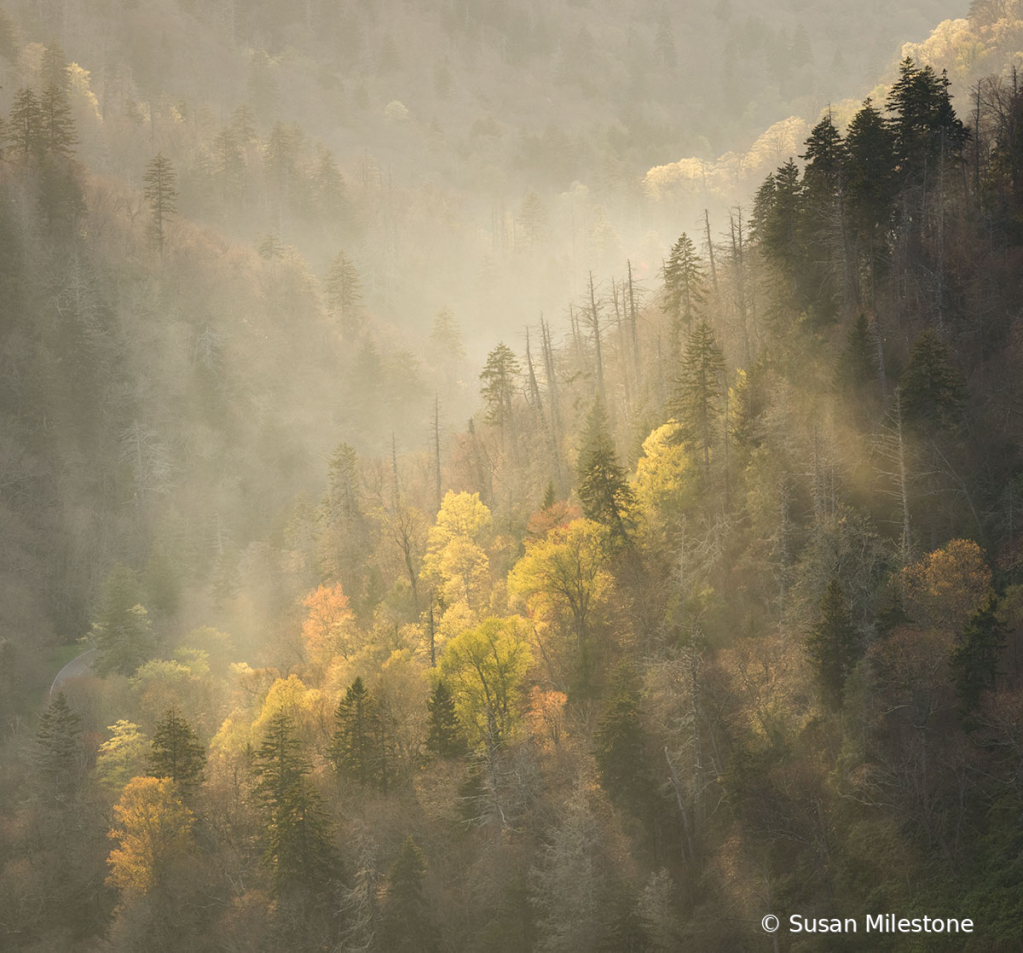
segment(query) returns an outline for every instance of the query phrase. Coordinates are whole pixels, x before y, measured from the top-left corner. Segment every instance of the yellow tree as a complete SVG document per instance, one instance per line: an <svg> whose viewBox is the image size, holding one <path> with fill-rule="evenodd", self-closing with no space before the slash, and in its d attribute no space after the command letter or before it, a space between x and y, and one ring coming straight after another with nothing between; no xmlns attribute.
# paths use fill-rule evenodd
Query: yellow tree
<svg viewBox="0 0 1023 953"><path fill-rule="evenodd" d="M972 614L990 598L992 573L978 544L970 540L956 539L902 570L900 581L907 610L915 621L959 634Z"/></svg>
<svg viewBox="0 0 1023 953"><path fill-rule="evenodd" d="M303 643L311 659L317 664L325 664L338 655L348 659L355 647L356 632L353 614L349 607L349 601L342 589L341 584L328 587L321 585L307 595L302 604L308 611L301 630Z"/></svg>
<svg viewBox="0 0 1023 953"><path fill-rule="evenodd" d="M434 525L428 533L428 550L424 562L424 575L431 577L439 576L439 565L443 552L450 542L458 538L466 539L478 546L483 547L488 543L492 534L493 524L490 510L480 499L478 493L473 493L448 491L443 500Z"/></svg>
<svg viewBox="0 0 1023 953"><path fill-rule="evenodd" d="M111 871L108 881L126 896L142 896L161 881L172 866L186 857L192 845L193 814L181 801L173 781L166 778L135 777L126 785L119 802L113 808L116 827L107 833L110 838L119 841L119 846L110 852L108 859Z"/></svg>
<svg viewBox="0 0 1023 953"><path fill-rule="evenodd" d="M485 605L490 583L489 561L485 552L468 538L459 536L452 539L442 551L438 567L442 578L441 589L446 601L451 604L463 601L476 614Z"/></svg>
<svg viewBox="0 0 1023 953"><path fill-rule="evenodd" d="M590 520L578 519L566 526L553 529L546 538L526 542L526 553L513 569L508 580L509 591L527 606L531 619L547 628L567 629L574 633L579 659L581 681L584 688L588 685L592 664L591 627L594 614L605 605L612 587L612 577L606 566L610 560L608 528Z"/></svg>
<svg viewBox="0 0 1023 953"><path fill-rule="evenodd" d="M524 621L517 617L491 618L461 633L448 644L440 663L441 674L455 699L459 717L468 734L471 743L485 745L491 758L499 745L510 733L516 718L515 702L531 660Z"/></svg>

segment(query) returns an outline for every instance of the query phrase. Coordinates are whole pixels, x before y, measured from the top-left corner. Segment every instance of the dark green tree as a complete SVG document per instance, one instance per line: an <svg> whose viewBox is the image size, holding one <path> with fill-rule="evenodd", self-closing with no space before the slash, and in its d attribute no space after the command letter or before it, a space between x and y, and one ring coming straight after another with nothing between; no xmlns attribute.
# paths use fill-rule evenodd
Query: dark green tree
<svg viewBox="0 0 1023 953"><path fill-rule="evenodd" d="M663 269L664 285L664 300L661 309L669 315L672 323L672 339L677 344L672 350L672 360L677 359L680 341L680 328L684 327L688 332L691 327L695 309L704 301L703 288L704 274L693 241L683 232L673 247Z"/></svg>
<svg viewBox="0 0 1023 953"><path fill-rule="evenodd" d="M452 758L464 755L467 751L467 746L458 721L453 698L444 681L440 680L429 697L427 704L429 715L429 730L426 745L428 751L442 758Z"/></svg>
<svg viewBox="0 0 1023 953"><path fill-rule="evenodd" d="M329 823L320 798L308 779L310 766L304 755L290 718L282 711L272 717L263 740L254 755L252 772L258 780L252 792L263 812L264 861L270 872L275 895L279 896L304 887L322 894L323 888L338 878L338 862Z"/></svg>
<svg viewBox="0 0 1023 953"><path fill-rule="evenodd" d="M983 692L993 689L995 685L999 656L1005 645L1005 625L996 615L996 601L992 598L974 613L965 626L960 640L951 653L950 666L962 712L967 717L976 710Z"/></svg>
<svg viewBox="0 0 1023 953"><path fill-rule="evenodd" d="M49 796L59 803L76 790L82 779L84 763L81 741L80 716L71 709L63 692L59 692L42 715L36 733L35 761Z"/></svg>
<svg viewBox="0 0 1023 953"><path fill-rule="evenodd" d="M176 211L176 202L178 195L175 187L176 175L170 161L159 153L148 164L143 177L145 197L149 205L151 217L149 228L150 239L157 248L162 259L166 238L167 221Z"/></svg>
<svg viewBox="0 0 1023 953"><path fill-rule="evenodd" d="M848 604L838 579L831 578L820 606L820 617L807 640L807 654L819 685L824 703L833 710L839 710L842 705L845 682L862 653L858 634L852 620Z"/></svg>
<svg viewBox="0 0 1023 953"><path fill-rule="evenodd" d="M340 329L345 340L350 341L361 334L365 324L362 302L361 279L355 266L341 250L333 261L324 282L329 312L338 318Z"/></svg>
<svg viewBox="0 0 1023 953"><path fill-rule="evenodd" d="M966 386L962 376L953 363L951 350L941 340L932 328L922 333L915 343L908 364L902 374L899 383L904 418L909 424L924 427L955 428L960 421L966 398Z"/></svg>
<svg viewBox="0 0 1023 953"><path fill-rule="evenodd" d="M802 271L805 259L803 219L804 215L803 188L798 167L791 159L764 182L757 195L754 211L754 234L770 259L778 266L790 293L795 295L799 304L803 306L802 285Z"/></svg>
<svg viewBox="0 0 1023 953"><path fill-rule="evenodd" d="M101 676L115 673L130 676L153 655L156 645L147 611L140 603L140 586L135 573L128 567L121 565L111 570L104 583L102 606L92 626L91 636L97 650L97 657L94 667Z"/></svg>
<svg viewBox="0 0 1023 953"><path fill-rule="evenodd" d="M550 480L545 490L544 497L541 508L544 510L549 510L557 501L557 492L553 480Z"/></svg>
<svg viewBox="0 0 1023 953"><path fill-rule="evenodd" d="M69 157L75 153L74 148L78 141L66 91L59 86L51 84L45 88L40 101L40 110L42 118L42 131L47 154L65 157Z"/></svg>
<svg viewBox="0 0 1023 953"><path fill-rule="evenodd" d="M613 541L617 544L627 543L634 525L632 513L636 499L627 479L625 468L621 466L611 438L609 421L603 402L598 398L594 403L588 416L578 463L578 493L585 517L608 527Z"/></svg>
<svg viewBox="0 0 1023 953"><path fill-rule="evenodd" d="M16 95L9 116L9 128L7 135L24 161L38 161L42 158L45 148L45 135L42 108L36 95L31 88L21 88Z"/></svg>
<svg viewBox="0 0 1023 953"><path fill-rule="evenodd" d="M335 712L335 728L327 756L339 774L355 781L364 787L378 785L381 780L380 723L381 719L377 704L360 677L356 677L339 703Z"/></svg>
<svg viewBox="0 0 1023 953"><path fill-rule="evenodd" d="M501 341L488 355L485 366L480 375L482 395L487 407L486 417L487 421L503 428L511 423L512 415L512 404L520 371L520 364L511 349Z"/></svg>
<svg viewBox="0 0 1023 953"><path fill-rule="evenodd" d="M169 777L185 790L195 787L201 780L207 758L205 746L200 742L195 731L176 708L171 708L157 725L152 739L149 760L149 774L156 777Z"/></svg>
<svg viewBox="0 0 1023 953"><path fill-rule="evenodd" d="M670 411L680 424L680 437L689 445L701 451L705 470L709 470L711 448L716 439L723 395L725 391L725 367L723 355L707 322L702 320L690 334L682 360Z"/></svg>
<svg viewBox="0 0 1023 953"><path fill-rule="evenodd" d="M424 882L427 868L423 854L411 835L405 840L400 854L390 869L381 927L381 948L396 953L431 953L439 949L437 930L428 901L424 895Z"/></svg>
<svg viewBox="0 0 1023 953"><path fill-rule="evenodd" d="M624 666L616 674L616 685L606 704L594 736L594 751L600 784L612 799L626 807L639 817L649 806L652 789L646 758L649 737L640 719L639 696L633 673Z"/></svg>

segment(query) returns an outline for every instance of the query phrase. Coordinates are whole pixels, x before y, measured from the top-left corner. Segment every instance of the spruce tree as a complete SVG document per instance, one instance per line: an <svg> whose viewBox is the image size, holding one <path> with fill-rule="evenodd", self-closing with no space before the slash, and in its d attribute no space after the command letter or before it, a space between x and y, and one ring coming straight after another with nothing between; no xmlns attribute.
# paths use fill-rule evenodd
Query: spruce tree
<svg viewBox="0 0 1023 953"><path fill-rule="evenodd" d="M81 742L81 717L69 707L64 693L60 692L50 703L46 711L42 714L35 738L36 744L35 762L48 793L55 801L61 801L76 789L81 780L83 764Z"/></svg>
<svg viewBox="0 0 1023 953"><path fill-rule="evenodd" d="M42 158L45 148L45 135L42 108L32 88L22 88L16 95L10 112L8 137L25 162L38 161Z"/></svg>
<svg viewBox="0 0 1023 953"><path fill-rule="evenodd" d="M422 852L410 835L405 840L400 854L390 869L381 930L381 948L394 953L431 953L439 949L436 926L423 889L426 871L426 863Z"/></svg>
<svg viewBox="0 0 1023 953"><path fill-rule="evenodd" d="M594 751L600 784L612 799L622 804L638 816L648 807L652 789L646 762L647 734L640 720L639 697L632 672L624 666L617 674L617 684L604 709L594 736Z"/></svg>
<svg viewBox="0 0 1023 953"><path fill-rule="evenodd" d="M995 600L991 599L977 610L966 624L959 643L952 651L950 665L962 714L968 716L975 711L983 692L994 688L999 656L1005 644L1005 624L997 617Z"/></svg>
<svg viewBox="0 0 1023 953"><path fill-rule="evenodd" d="M551 509L557 501L557 494L553 479L550 480L545 490L544 497L542 504L541 509L545 511Z"/></svg>
<svg viewBox="0 0 1023 953"><path fill-rule="evenodd" d="M156 645L147 611L140 603L140 587L135 573L127 566L116 566L105 579L102 606L92 627L91 636L97 652L97 658L94 667L101 676L114 673L130 676L153 655Z"/></svg>
<svg viewBox="0 0 1023 953"><path fill-rule="evenodd" d="M512 421L512 403L520 370L520 364L511 349L501 341L488 355L484 370L480 373L481 393L487 406L486 417L488 422L503 427Z"/></svg>
<svg viewBox="0 0 1023 953"><path fill-rule="evenodd" d="M960 422L966 398L966 386L961 374L952 362L952 352L940 339L932 328L922 333L915 343L907 366L901 375L899 383L904 417L908 423L921 427L954 428Z"/></svg>
<svg viewBox="0 0 1023 953"><path fill-rule="evenodd" d="M176 211L176 201L178 194L175 187L176 175L170 162L159 153L149 163L143 177L145 197L149 205L151 216L149 231L151 240L158 249L162 259L166 238L167 221Z"/></svg>
<svg viewBox="0 0 1023 953"><path fill-rule="evenodd" d="M333 261L324 282L329 312L337 317L342 335L347 342L361 335L364 328L361 283L359 272L342 250Z"/></svg>
<svg viewBox="0 0 1023 953"><path fill-rule="evenodd" d="M662 310L671 317L673 340L677 340L680 328L691 329L695 309L704 299L702 284L704 274L693 241L683 232L673 247L663 269L664 283L664 298ZM678 358L677 347L672 351L672 359Z"/></svg>
<svg viewBox="0 0 1023 953"><path fill-rule="evenodd" d="M845 682L860 656L860 641L851 617L847 601L838 580L832 577L821 603L820 617L807 641L807 652L819 685L824 703L833 710L841 709Z"/></svg>
<svg viewBox="0 0 1023 953"><path fill-rule="evenodd" d="M257 779L253 793L263 812L264 862L270 871L274 893L279 896L302 887L318 891L337 877L337 860L329 824L320 798L308 779L310 766L303 753L290 718L282 711L272 717L263 740L253 757L253 773Z"/></svg>
<svg viewBox="0 0 1023 953"><path fill-rule="evenodd" d="M381 761L379 748L380 714L375 701L361 679L357 677L339 703L335 712L335 728L327 756L339 774L355 781L363 787L379 784L381 777Z"/></svg>
<svg viewBox="0 0 1023 953"><path fill-rule="evenodd" d="M176 708L170 708L156 727L151 744L149 763L150 776L171 778L183 789L192 788L200 782L207 758L206 751L193 729Z"/></svg>
<svg viewBox="0 0 1023 953"><path fill-rule="evenodd" d="M632 513L635 503L635 495L627 479L625 468L620 465L611 437L608 417L602 401L597 398L588 417L578 464L578 493L585 517L608 527L612 540L619 545L627 542L634 525Z"/></svg>
<svg viewBox="0 0 1023 953"><path fill-rule="evenodd" d="M721 403L725 390L725 365L722 353L707 322L702 320L690 335L682 361L671 409L680 425L680 435L685 442L702 453L705 471L709 470L711 445L715 442L721 410Z"/></svg>
<svg viewBox="0 0 1023 953"><path fill-rule="evenodd" d="M458 721L453 698L445 682L440 680L427 701L429 716L429 729L426 745L428 751L442 758L452 758L464 755L467 751L467 746Z"/></svg>
<svg viewBox="0 0 1023 953"><path fill-rule="evenodd" d="M40 108L44 146L48 154L67 158L73 155L75 151L74 147L79 141L76 133L66 92L59 86L51 84L44 90L40 102Z"/></svg>

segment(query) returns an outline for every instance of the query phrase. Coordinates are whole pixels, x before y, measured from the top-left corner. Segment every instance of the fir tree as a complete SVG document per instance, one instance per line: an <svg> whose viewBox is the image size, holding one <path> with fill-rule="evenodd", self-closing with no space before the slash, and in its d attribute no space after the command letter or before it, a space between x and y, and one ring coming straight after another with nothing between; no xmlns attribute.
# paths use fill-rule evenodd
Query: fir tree
<svg viewBox="0 0 1023 953"><path fill-rule="evenodd" d="M510 348L501 341L488 355L486 364L480 375L481 392L487 407L486 420L491 423L503 427L511 422L512 414L512 403L520 370L519 362Z"/></svg>
<svg viewBox="0 0 1023 953"><path fill-rule="evenodd" d="M355 266L341 250L333 261L324 282L329 312L337 317L343 338L348 341L358 337L364 329L364 319L362 305L361 279Z"/></svg>
<svg viewBox="0 0 1023 953"><path fill-rule="evenodd" d="M602 400L595 401L588 417L579 459L578 472L579 481L578 492L585 516L608 527L613 541L617 544L626 543L634 526L632 513L635 503L634 493L626 477L626 471L620 464L611 438L608 418Z"/></svg>
<svg viewBox="0 0 1023 953"><path fill-rule="evenodd" d="M961 418L966 396L966 387L961 375L952 362L952 353L932 328L921 334L914 345L909 362L899 380L903 413L907 422L921 426L937 425L943 428L954 428Z"/></svg>
<svg viewBox="0 0 1023 953"><path fill-rule="evenodd" d="M360 677L356 677L339 703L335 712L335 728L327 756L339 774L355 781L363 787L379 784L381 777L381 761L379 748L380 716L377 705Z"/></svg>
<svg viewBox="0 0 1023 953"><path fill-rule="evenodd" d="M543 501L541 507L544 511L549 510L554 506L557 501L557 494L553 479L550 480L546 488Z"/></svg>
<svg viewBox="0 0 1023 953"><path fill-rule="evenodd" d="M651 785L646 763L647 735L640 718L638 694L631 671L623 667L617 674L617 685L607 702L594 735L595 757L600 784L612 799L621 803L638 815L646 809L651 792Z"/></svg>
<svg viewBox="0 0 1023 953"><path fill-rule="evenodd" d="M171 778L183 789L192 788L200 782L207 758L205 748L199 740L194 730L175 708L171 708L166 713L162 721L157 724L152 740L149 761L150 776Z"/></svg>
<svg viewBox="0 0 1023 953"><path fill-rule="evenodd" d="M966 624L959 643L952 651L950 665L962 714L968 716L976 710L982 693L994 688L999 657L1005 643L1005 624L996 616L996 601L992 598L976 611Z"/></svg>
<svg viewBox="0 0 1023 953"><path fill-rule="evenodd" d="M22 88L16 95L10 112L8 137L25 162L41 160L45 148L45 137L42 108L33 90L29 88Z"/></svg>
<svg viewBox="0 0 1023 953"><path fill-rule="evenodd" d="M663 271L664 281L664 301L661 309L672 318L672 339L677 341L680 324L688 331L691 327L695 309L703 300L702 282L704 275L693 241L683 232L672 249ZM672 349L672 359L678 358L678 347Z"/></svg>
<svg viewBox="0 0 1023 953"><path fill-rule="evenodd" d="M176 211L176 201L178 194L175 187L176 175L170 162L159 153L150 162L143 177L145 197L149 205L151 216L149 231L151 240L158 249L162 259L165 245L167 221Z"/></svg>
<svg viewBox="0 0 1023 953"><path fill-rule="evenodd" d="M81 779L83 764L82 758L80 716L71 709L62 691L50 703L46 711L42 714L36 734L36 764L50 796L59 802L76 789Z"/></svg>
<svg viewBox="0 0 1023 953"><path fill-rule="evenodd" d="M45 88L40 101L40 108L43 140L48 154L69 158L75 151L74 147L79 141L74 126L67 94L61 87L51 84Z"/></svg>
<svg viewBox="0 0 1023 953"><path fill-rule="evenodd" d="M304 756L290 719L285 713L279 712L271 718L265 737L253 757L253 773L258 780L253 792L262 809L265 845L263 859L270 871L275 894L280 895L301 887L321 891L324 886L336 878L337 860L330 829L320 798L307 779L311 767Z"/></svg>
<svg viewBox="0 0 1023 953"><path fill-rule="evenodd" d="M155 651L155 641L146 609L139 603L140 587L134 572L129 567L119 566L112 569L105 581L102 607L92 627L91 636L97 651L96 670L101 676L115 673L131 676Z"/></svg>
<svg viewBox="0 0 1023 953"><path fill-rule="evenodd" d="M431 953L439 949L436 928L428 902L424 895L423 887L426 873L426 863L422 852L410 835L405 841L400 854L389 872L386 899L381 927L381 948L396 953Z"/></svg>
<svg viewBox="0 0 1023 953"><path fill-rule="evenodd" d="M838 580L832 577L821 603L820 617L807 641L808 656L815 673L825 705L834 710L841 709L845 683L860 655L860 641L851 617L847 601Z"/></svg>
<svg viewBox="0 0 1023 953"><path fill-rule="evenodd" d="M452 758L464 755L467 751L467 746L458 721L453 698L445 682L440 680L427 701L429 716L429 731L426 743L427 750L441 758Z"/></svg>
<svg viewBox="0 0 1023 953"><path fill-rule="evenodd" d="M709 469L711 447L718 431L717 422L721 412L720 403L724 394L725 365L723 356L706 321L701 321L690 335L682 361L671 409L680 425L680 434L683 440L702 452L705 471Z"/></svg>

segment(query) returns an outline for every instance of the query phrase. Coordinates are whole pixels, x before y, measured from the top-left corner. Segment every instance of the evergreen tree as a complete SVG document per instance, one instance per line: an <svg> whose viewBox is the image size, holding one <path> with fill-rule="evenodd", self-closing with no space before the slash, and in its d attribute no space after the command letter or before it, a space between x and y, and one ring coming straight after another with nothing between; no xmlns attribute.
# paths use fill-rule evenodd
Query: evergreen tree
<svg viewBox="0 0 1023 953"><path fill-rule="evenodd" d="M801 276L805 257L803 220L804 216L803 189L798 168L792 158L774 173L758 192L754 215L756 236L771 259L777 263L792 292L801 301Z"/></svg>
<svg viewBox="0 0 1023 953"><path fill-rule="evenodd" d="M304 756L290 719L284 712L278 712L271 719L264 738L253 758L253 773L258 780L253 792L263 811L265 845L263 858L270 871L275 894L280 895L302 887L318 891L337 878L337 859L330 828L319 796L308 780L310 765Z"/></svg>
<svg viewBox="0 0 1023 953"><path fill-rule="evenodd" d="M639 816L648 808L652 790L646 760L648 738L640 719L639 698L631 671L624 667L617 674L617 685L607 702L594 735L595 757L600 783L612 799L619 802Z"/></svg>
<svg viewBox="0 0 1023 953"><path fill-rule="evenodd" d="M546 488L541 508L546 511L551 509L557 501L557 494L553 479L550 480Z"/></svg>
<svg viewBox="0 0 1023 953"><path fill-rule="evenodd" d="M65 157L69 157L75 153L74 146L79 142L74 126L67 94L61 87L51 84L45 88L40 101L40 108L43 140L48 154Z"/></svg>
<svg viewBox="0 0 1023 953"><path fill-rule="evenodd" d="M314 186L317 211L321 219L334 227L343 220L347 211L347 200L345 180L331 151L323 147L319 148L319 158L314 177Z"/></svg>
<svg viewBox="0 0 1023 953"><path fill-rule="evenodd" d="M932 328L921 334L914 345L909 362L899 380L903 413L907 422L921 426L936 425L943 428L951 428L957 425L961 417L966 397L966 386L961 375L952 362L952 353Z"/></svg>
<svg viewBox="0 0 1023 953"><path fill-rule="evenodd" d="M71 709L62 691L50 703L46 711L42 714L36 734L36 764L50 796L57 801L61 801L76 789L81 779L83 767L80 716Z"/></svg>
<svg viewBox="0 0 1023 953"><path fill-rule="evenodd" d="M673 247L663 270L665 288L662 309L672 319L672 335L674 340L678 340L678 328L681 323L687 331L691 328L695 308L704 300L702 285L704 274L693 241L683 232ZM673 361L679 354L674 347L672 353Z"/></svg>
<svg viewBox="0 0 1023 953"><path fill-rule="evenodd" d="M329 464L326 491L317 516L319 561L321 570L328 580L340 582L344 592L355 606L363 593L366 570L366 554L371 545L370 525L364 509L355 448L343 442L335 451Z"/></svg>
<svg viewBox="0 0 1023 953"><path fill-rule="evenodd" d="M427 701L429 716L429 731L426 743L427 750L441 758L452 758L464 755L467 751L467 745L459 724L455 708L454 700L444 681L440 680Z"/></svg>
<svg viewBox="0 0 1023 953"><path fill-rule="evenodd" d="M8 137L25 162L40 160L45 150L45 137L42 108L32 88L23 88L17 93L10 112Z"/></svg>
<svg viewBox="0 0 1023 953"><path fill-rule="evenodd" d="M821 603L820 617L807 641L808 656L815 673L825 705L834 710L841 709L845 682L860 656L860 641L851 617L847 601L838 580L832 577Z"/></svg>
<svg viewBox="0 0 1023 953"><path fill-rule="evenodd" d="M382 779L381 752L379 748L380 724L380 713L375 701L361 679L357 677L339 703L335 712L335 728L327 755L338 773L355 781L364 787L380 784Z"/></svg>
<svg viewBox="0 0 1023 953"><path fill-rule="evenodd" d="M182 789L187 790L200 782L207 758L205 748L199 740L194 730L175 707L166 712L163 719L156 727L151 744L149 760L149 772L151 776L172 778Z"/></svg>
<svg viewBox="0 0 1023 953"><path fill-rule="evenodd" d="M244 152L238 134L233 126L229 125L220 130L213 142L214 175L225 201L231 204L238 204L244 195L246 167Z"/></svg>
<svg viewBox="0 0 1023 953"><path fill-rule="evenodd" d="M501 341L488 355L487 362L479 377L482 383L481 392L487 407L486 420L502 428L512 420L512 403L520 370L520 365L511 349Z"/></svg>
<svg viewBox="0 0 1023 953"><path fill-rule="evenodd" d="M996 601L992 598L974 613L965 626L959 643L952 651L950 665L962 713L968 715L976 710L982 693L994 688L996 679L999 656L1005 644L1005 625L996 615Z"/></svg>
<svg viewBox="0 0 1023 953"><path fill-rule="evenodd" d="M428 901L424 895L423 888L426 871L426 863L422 852L410 835L405 840L400 854L390 870L381 930L381 948L396 953L431 953L439 949L437 931Z"/></svg>
<svg viewBox="0 0 1023 953"><path fill-rule="evenodd" d="M362 333L365 324L362 307L361 279L355 266L341 250L333 261L324 282L329 312L337 317L343 337L347 341L351 341Z"/></svg>
<svg viewBox="0 0 1023 953"><path fill-rule="evenodd" d="M578 493L585 517L608 527L613 542L620 544L627 542L634 525L632 513L635 503L634 493L627 479L625 469L620 464L611 438L608 417L602 401L598 397L589 413L579 458L578 473Z"/></svg>
<svg viewBox="0 0 1023 953"><path fill-rule="evenodd" d="M145 197L149 205L151 216L149 231L151 240L157 247L162 258L165 244L167 220L176 212L176 201L178 194L175 187L176 175L170 162L159 153L150 162L143 177Z"/></svg>
<svg viewBox="0 0 1023 953"><path fill-rule="evenodd" d="M155 651L155 641L146 609L139 603L140 587L134 571L124 566L116 566L105 579L102 607L92 627L91 636L97 650L96 670L101 676L115 673L131 676Z"/></svg>
<svg viewBox="0 0 1023 953"><path fill-rule="evenodd" d="M725 364L723 356L706 321L701 321L694 329L689 337L676 383L676 390L671 409L680 425L680 435L684 441L702 451L705 471L710 469L710 450L719 429L717 423L721 412L720 403L724 393Z"/></svg>
<svg viewBox="0 0 1023 953"><path fill-rule="evenodd" d="M43 53L40 72L43 87L55 86L66 95L70 90L70 77L68 73L68 62L66 54L56 41L52 40Z"/></svg>

